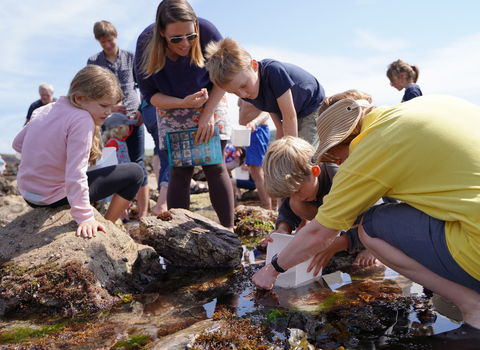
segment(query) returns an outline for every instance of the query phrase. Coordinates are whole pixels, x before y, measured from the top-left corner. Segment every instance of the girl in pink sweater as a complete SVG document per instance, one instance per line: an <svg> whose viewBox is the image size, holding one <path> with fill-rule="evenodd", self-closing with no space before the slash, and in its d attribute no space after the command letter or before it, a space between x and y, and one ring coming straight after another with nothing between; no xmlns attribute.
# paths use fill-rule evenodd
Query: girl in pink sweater
<svg viewBox="0 0 480 350"><path fill-rule="evenodd" d="M33 207L55 207L70 204L72 216L78 224L76 234L88 238L95 237L98 229L106 232L105 226L95 220L91 203L114 194L105 219L115 222L134 197L143 181L143 170L135 163L127 163L98 169L87 172L89 165L94 165L101 156L101 144L99 136L99 128L111 113L111 107L122 100L122 91L115 75L105 68L95 65L89 65L78 72L71 83L68 95L62 96L55 102L35 110L29 123L23 128L13 141L13 148L22 155L17 177L18 189L28 204Z"/></svg>

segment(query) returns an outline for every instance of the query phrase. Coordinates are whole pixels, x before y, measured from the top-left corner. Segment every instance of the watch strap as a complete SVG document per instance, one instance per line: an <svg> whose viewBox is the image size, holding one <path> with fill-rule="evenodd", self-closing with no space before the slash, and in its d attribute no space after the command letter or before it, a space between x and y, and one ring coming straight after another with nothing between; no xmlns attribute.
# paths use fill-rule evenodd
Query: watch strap
<svg viewBox="0 0 480 350"><path fill-rule="evenodd" d="M287 270L284 269L279 266L277 261L278 259L278 253L272 257L271 263L277 272L282 273L286 272Z"/></svg>

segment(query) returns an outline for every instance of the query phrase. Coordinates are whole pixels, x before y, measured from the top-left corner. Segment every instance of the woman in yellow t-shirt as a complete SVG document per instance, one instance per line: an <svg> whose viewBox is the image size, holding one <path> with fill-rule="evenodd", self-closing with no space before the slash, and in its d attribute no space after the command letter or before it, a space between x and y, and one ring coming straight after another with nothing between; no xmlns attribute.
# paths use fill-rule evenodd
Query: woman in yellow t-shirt
<svg viewBox="0 0 480 350"><path fill-rule="evenodd" d="M320 144L311 162L317 164L321 161L333 162L340 165L329 194L325 196L316 218L303 228L273 262L268 264L253 277L253 282L260 288L271 289L279 273L316 255L309 269L319 270L318 262L339 231L348 229L359 214L367 210L359 229L359 236L365 246L382 262L398 272L455 303L462 311L465 322L480 329L480 171L480 139L477 134L480 129L480 107L454 97L434 95L423 96L392 107L374 107L370 95L352 90L324 99L317 122ZM398 199L400 203L387 203L372 207L377 200L385 196Z"/></svg>

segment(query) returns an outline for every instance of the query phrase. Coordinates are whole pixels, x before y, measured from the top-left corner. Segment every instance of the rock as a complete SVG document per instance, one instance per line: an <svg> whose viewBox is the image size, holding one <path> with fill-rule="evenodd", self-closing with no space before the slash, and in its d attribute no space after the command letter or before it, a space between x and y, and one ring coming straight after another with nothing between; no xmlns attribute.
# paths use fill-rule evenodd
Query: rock
<svg viewBox="0 0 480 350"><path fill-rule="evenodd" d="M19 194L18 189L17 191L16 182L14 185L7 177L3 176L0 176L0 194L2 195L6 195Z"/></svg>
<svg viewBox="0 0 480 350"><path fill-rule="evenodd" d="M167 259L175 266L185 266L201 268L210 267L234 267L241 263L242 251L241 242L237 235L211 220L195 213L182 209L171 209L172 221L163 221L155 217L149 217L141 219L138 235L141 242L153 247L159 255Z"/></svg>
<svg viewBox="0 0 480 350"><path fill-rule="evenodd" d="M11 222L11 221L24 214L32 209L25 201L22 196L14 195L8 195L0 197L0 222L5 223ZM1 227L5 226L4 223Z"/></svg>
<svg viewBox="0 0 480 350"><path fill-rule="evenodd" d="M57 208L39 208L24 214L0 229L0 260L6 262L0 266L0 300L4 303L3 312L10 312L22 305L64 310L68 308L72 312L87 309L102 309L111 306L117 299L111 294L121 292L126 293L139 288L146 274L162 272L158 257L153 248L139 245L130 237L110 222L105 220L95 209L95 219L105 225L107 233L99 231L96 237L89 239L75 236L77 225L71 216L69 206Z"/></svg>
<svg viewBox="0 0 480 350"><path fill-rule="evenodd" d="M241 205L235 208L235 227L236 225L235 233L242 237L263 237L268 234L274 229L276 220L278 215L276 211L265 209L255 206L245 206Z"/></svg>
<svg viewBox="0 0 480 350"><path fill-rule="evenodd" d="M248 206L240 205L235 208L235 223L241 220L248 218L255 218L260 220L269 221L275 222L279 213L273 210L264 209L260 207L256 206Z"/></svg>
<svg viewBox="0 0 480 350"><path fill-rule="evenodd" d="M214 327L218 323L211 320L205 320L196 323L189 327L180 331L170 335L162 338L154 342L147 345L144 349L153 350L181 350L189 348L190 343L192 343L197 335L202 332L209 328Z"/></svg>

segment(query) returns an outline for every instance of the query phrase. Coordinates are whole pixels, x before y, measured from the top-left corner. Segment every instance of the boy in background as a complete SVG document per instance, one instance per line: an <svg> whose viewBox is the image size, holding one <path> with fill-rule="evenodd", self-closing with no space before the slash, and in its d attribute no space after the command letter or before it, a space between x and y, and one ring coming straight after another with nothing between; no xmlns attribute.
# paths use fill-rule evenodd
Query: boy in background
<svg viewBox="0 0 480 350"><path fill-rule="evenodd" d="M122 102L112 108L112 113L116 112L121 113L137 121L131 134L127 139L127 143L128 151L131 161L139 164L142 168L144 172L144 182L137 194L137 200L139 208L139 218L146 217L148 213L149 194L148 179L144 161L145 146L144 144L145 140L142 116L138 110L140 103L136 89L134 70L134 52L123 50L118 47L116 42L118 34L113 24L107 21L100 21L95 23L94 28L94 35L96 40L98 40L103 50L88 59L87 65L92 64L98 65L106 68L112 71L118 78L123 94Z"/></svg>
<svg viewBox="0 0 480 350"><path fill-rule="evenodd" d="M233 93L242 99L253 104L258 110L269 112L277 128L276 140L288 135L302 138L316 148L319 142L316 126L316 120L320 106L325 96L324 90L315 77L298 66L271 59L265 59L259 62L253 59L249 53L233 38L225 38L224 40L209 43L206 49L206 67L210 74L211 81L216 85L229 93Z"/></svg>

